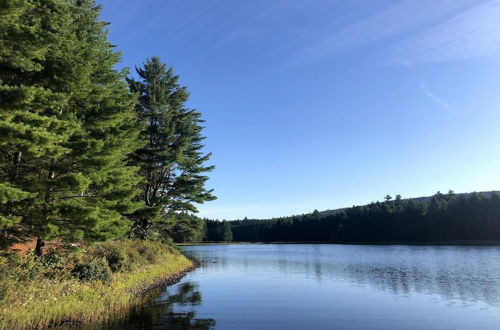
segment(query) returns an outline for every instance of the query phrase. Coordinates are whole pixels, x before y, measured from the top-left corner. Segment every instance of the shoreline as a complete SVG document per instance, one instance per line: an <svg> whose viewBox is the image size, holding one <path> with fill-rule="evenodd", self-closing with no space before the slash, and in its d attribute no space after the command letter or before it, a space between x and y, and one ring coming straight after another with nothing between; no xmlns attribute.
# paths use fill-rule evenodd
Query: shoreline
<svg viewBox="0 0 500 330"><path fill-rule="evenodd" d="M112 312L105 321L100 320L96 321L88 320L84 321L80 320L70 320L48 326L56 329L62 327L70 327L82 325L97 326L103 326L107 324L126 320L128 314L134 310L142 308L148 302L149 298L147 294L155 289L163 287L167 287L175 284L182 280L185 275L196 268L196 266L192 266L177 273L161 278L155 280L155 281L144 286L126 289L126 292L132 295L132 299L137 300L122 310Z"/></svg>
<svg viewBox="0 0 500 330"><path fill-rule="evenodd" d="M65 280L53 280L49 279L35 280L24 282L20 281L18 286L0 306L0 329L38 329L50 327L67 327L80 325L101 326L127 317L134 309L141 308L149 299L147 293L154 289L174 284L181 280L186 274L196 268L196 264L181 253L171 248L166 247L162 260L156 263L145 265L137 270L118 273L114 274L112 282L106 284L99 282L82 282L73 279Z"/></svg>

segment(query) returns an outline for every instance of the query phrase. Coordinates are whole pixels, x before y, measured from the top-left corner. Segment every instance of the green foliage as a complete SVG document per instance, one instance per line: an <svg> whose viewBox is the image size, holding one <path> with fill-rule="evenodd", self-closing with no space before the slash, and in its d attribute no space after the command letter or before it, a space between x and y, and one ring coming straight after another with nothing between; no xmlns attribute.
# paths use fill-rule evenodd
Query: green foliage
<svg viewBox="0 0 500 330"><path fill-rule="evenodd" d="M231 231L231 226L228 221L223 221L223 233L222 240L225 241L231 241L233 240L232 229Z"/></svg>
<svg viewBox="0 0 500 330"><path fill-rule="evenodd" d="M9 287L10 276L10 272L7 258L3 256L0 256L0 274L2 274L2 276L0 279L0 302L6 297L7 291Z"/></svg>
<svg viewBox="0 0 500 330"><path fill-rule="evenodd" d="M112 240L128 234L132 225L144 231L137 235L170 242L175 234L182 239L202 235L202 222L193 218L183 218L180 213L196 211L194 205L214 198L204 187L207 178L202 174L212 169L203 165L209 156L201 153L202 143L200 113L183 107L188 95L185 88L178 86L176 76L156 60L150 63L152 76L142 76L143 82L127 83L126 72L114 69L120 57L108 40L106 24L100 20L100 8L94 0L0 0L0 159L0 249L6 249L15 242L26 242L35 238L37 243L34 253L22 257L15 253L0 254L0 329L27 327L37 328L84 316L90 319L106 318L108 305L115 310L133 302L133 295L124 290L156 281L161 277L189 267L191 263L169 247L156 242L114 241L88 247L92 242ZM60 250L43 254L42 248L45 240L54 240ZM86 251L76 249L64 250L68 242L77 242L79 246L87 246ZM154 145L148 143L149 136L156 139ZM151 107L144 107L143 101L151 102ZM150 173L146 169L150 165L155 168ZM137 94L141 97L136 110ZM33 297L40 294L40 301Z"/></svg>
<svg viewBox="0 0 500 330"><path fill-rule="evenodd" d="M103 258L97 258L86 264L80 264L76 265L71 274L80 280L85 281L100 281L106 284L110 283L112 279L112 273L107 260Z"/></svg>
<svg viewBox="0 0 500 330"><path fill-rule="evenodd" d="M205 220L206 231L205 238L206 241L233 241L233 235L231 226L230 222L224 220L224 221Z"/></svg>
<svg viewBox="0 0 500 330"><path fill-rule="evenodd" d="M91 260L102 258L107 261L110 268L113 272L128 271L132 271L149 264L157 263L162 256L164 256L165 251L174 251L162 243L142 240L120 240L118 241L113 241L97 244L88 251L84 259L92 261Z"/></svg>
<svg viewBox="0 0 500 330"><path fill-rule="evenodd" d="M110 240L129 234L140 238L185 240L198 238L203 231L198 222L181 214L196 211L195 205L216 198L205 187L207 178L204 174L214 167L204 165L211 155L202 153L201 113L184 107L189 95L186 88L179 85L177 76L156 58L147 61L143 68L137 70L140 81L126 80L126 72L113 69L121 58L108 42L106 24L99 19L100 9L93 0L50 0L44 1L11 0L0 2L0 166L0 248L4 249L14 242L34 237L38 239L36 254L41 255L44 240L60 238L67 242Z"/></svg>
<svg viewBox="0 0 500 330"><path fill-rule="evenodd" d="M179 273L193 266L190 261L170 247L155 242L128 240L97 243L96 246L84 247L85 252L81 255L66 254L61 252L47 255L43 258L30 255L25 258L16 253L0 255L0 329L49 328L64 322L72 322L76 323L105 322L123 312L140 305L143 301L136 293ZM127 266L112 274L107 259L103 256L114 249L122 251L129 256ZM69 271L65 274L57 269L62 265ZM135 255L135 262L131 261L130 255ZM77 260L78 267L74 267L73 262ZM76 277L69 272L74 268L76 269L73 273ZM126 271L127 267L134 271Z"/></svg>
<svg viewBox="0 0 500 330"><path fill-rule="evenodd" d="M179 77L173 74L173 70L162 63L156 56L145 63L143 68L136 69L140 80L129 79L130 89L138 95L137 115L142 126L140 136L141 146L131 157L131 163L139 168L139 172L143 178L140 188L139 200L143 202L145 207L135 212L131 217L134 222L131 235L142 238L151 238L157 233L172 235L177 222L186 220L180 213L197 211L195 204L215 199L211 191L204 188L208 178L202 173L211 171L214 167L204 165L211 155L202 153L203 141L200 113L186 108L185 104L189 96L187 89L178 84ZM184 230L186 222L177 225L178 228ZM185 234L175 234L184 238Z"/></svg>
<svg viewBox="0 0 500 330"><path fill-rule="evenodd" d="M458 195L451 191L446 194L438 193L432 197L421 201L403 200L399 194L394 200L387 195L384 202L377 202L364 206L359 206L327 213L317 212L310 214L267 220L244 220L231 222L232 232L236 241L256 241L265 242L280 241L348 243L388 243L395 242L402 243L477 242L499 241L500 235L500 197L497 193ZM208 240L218 240L220 233L215 230L221 223L207 221Z"/></svg>
<svg viewBox="0 0 500 330"><path fill-rule="evenodd" d="M199 242L203 240L205 235L206 227L206 222L194 215L186 213L181 213L176 215L176 220L171 228L167 228L166 236L170 237L176 242Z"/></svg>
<svg viewBox="0 0 500 330"><path fill-rule="evenodd" d="M139 259L138 255L134 254L131 256L121 249L117 247L112 247L105 257L108 263L110 268L113 272L117 272L125 269L130 267L130 264L134 263L138 259Z"/></svg>
<svg viewBox="0 0 500 330"><path fill-rule="evenodd" d="M93 241L104 240L124 236L130 225L123 215L132 213L142 206L133 200L138 191L136 187L141 178L136 175L136 168L126 165L128 154L139 145L137 139L140 129L135 119L133 95L129 92L124 73L113 69L120 58L108 41L104 23L99 20L99 8L93 0L51 0L43 1L12 0L0 2L0 149L0 242L5 246L19 239L33 236L46 241L58 237L68 241Z"/></svg>

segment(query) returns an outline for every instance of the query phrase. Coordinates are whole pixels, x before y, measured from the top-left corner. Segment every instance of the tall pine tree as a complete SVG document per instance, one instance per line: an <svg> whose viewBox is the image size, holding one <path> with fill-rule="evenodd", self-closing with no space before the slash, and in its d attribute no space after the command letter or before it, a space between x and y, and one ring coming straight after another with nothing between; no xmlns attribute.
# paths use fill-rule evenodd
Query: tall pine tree
<svg viewBox="0 0 500 330"><path fill-rule="evenodd" d="M185 104L189 96L187 89L178 85L178 76L174 75L172 68L168 68L156 56L146 61L143 68L136 69L140 80L129 79L129 84L132 91L138 94L137 112L143 127L140 137L144 146L136 151L131 158L132 164L139 167L143 182L141 186L140 200L144 202L145 207L133 215L134 224L131 234L138 237L147 238L154 234L173 236L172 232L179 214L183 212L197 212L195 204L215 199L211 191L204 187L208 178L204 173L211 171L214 167L204 165L211 155L202 152L204 138L202 135L201 116L199 112L186 108Z"/></svg>
<svg viewBox="0 0 500 330"><path fill-rule="evenodd" d="M0 158L0 240L4 243L27 238L37 238L36 252L40 254L44 240L61 238L67 241L86 240L102 240L123 235L129 225L122 215L132 213L141 206L132 200L137 193L136 186L139 180L135 168L126 166L125 160L130 148L134 148L139 130L133 113L134 101L125 84L124 74L113 69L119 58L107 39L106 24L99 20L99 9L92 0L10 0L0 2L0 147L2 151Z"/></svg>

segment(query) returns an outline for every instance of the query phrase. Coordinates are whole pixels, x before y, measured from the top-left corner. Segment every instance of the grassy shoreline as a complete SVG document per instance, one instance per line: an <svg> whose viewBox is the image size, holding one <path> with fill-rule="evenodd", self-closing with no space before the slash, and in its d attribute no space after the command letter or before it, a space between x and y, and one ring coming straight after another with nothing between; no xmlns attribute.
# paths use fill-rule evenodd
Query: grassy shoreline
<svg viewBox="0 0 500 330"><path fill-rule="evenodd" d="M132 269L114 273L109 283L98 281L83 281L73 278L56 279L43 277L28 280L20 279L10 283L10 288L0 302L0 329L24 329L43 328L61 325L89 323L94 324L105 323L125 316L128 312L144 303L144 293L155 287L172 284L179 280L183 275L194 267L194 263L170 246L162 246L160 251L156 245L155 262L138 264Z"/></svg>

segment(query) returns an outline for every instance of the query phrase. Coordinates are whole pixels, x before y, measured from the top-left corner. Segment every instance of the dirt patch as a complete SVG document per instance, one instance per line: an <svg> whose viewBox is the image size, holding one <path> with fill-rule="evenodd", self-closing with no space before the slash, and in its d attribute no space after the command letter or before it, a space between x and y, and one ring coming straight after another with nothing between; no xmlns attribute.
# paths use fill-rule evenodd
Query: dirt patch
<svg viewBox="0 0 500 330"><path fill-rule="evenodd" d="M35 250L37 240L35 238L29 239L23 242L16 243L11 246L8 250L10 252L17 252L24 256L31 252ZM44 254L52 250L60 249L66 245L60 240L54 240L52 241L48 241L44 242L43 252Z"/></svg>

